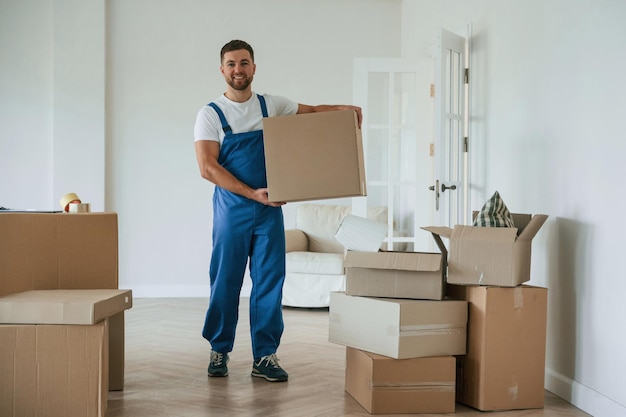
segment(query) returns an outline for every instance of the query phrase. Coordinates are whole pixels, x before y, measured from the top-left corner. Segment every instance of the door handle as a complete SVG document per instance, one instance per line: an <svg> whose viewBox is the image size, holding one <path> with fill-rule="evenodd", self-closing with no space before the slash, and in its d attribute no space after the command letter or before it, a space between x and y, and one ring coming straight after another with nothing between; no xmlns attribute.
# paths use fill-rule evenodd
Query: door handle
<svg viewBox="0 0 626 417"><path fill-rule="evenodd" d="M449 189L450 190L455 190L457 189L456 185L446 186L446 185L442 183L441 188L441 192L444 192Z"/></svg>

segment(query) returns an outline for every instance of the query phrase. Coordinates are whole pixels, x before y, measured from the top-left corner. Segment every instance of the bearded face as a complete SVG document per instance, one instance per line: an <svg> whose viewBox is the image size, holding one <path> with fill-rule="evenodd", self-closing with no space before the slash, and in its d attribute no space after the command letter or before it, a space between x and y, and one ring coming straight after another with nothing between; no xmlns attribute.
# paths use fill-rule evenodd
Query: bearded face
<svg viewBox="0 0 626 417"><path fill-rule="evenodd" d="M247 74L243 73L233 73L231 76L226 78L226 81L229 86L236 90L242 91L247 89L253 81L253 75L248 76Z"/></svg>
<svg viewBox="0 0 626 417"><path fill-rule="evenodd" d="M256 67L248 51L243 49L228 52L224 54L221 70L226 82L232 89L240 91L248 89L252 83Z"/></svg>

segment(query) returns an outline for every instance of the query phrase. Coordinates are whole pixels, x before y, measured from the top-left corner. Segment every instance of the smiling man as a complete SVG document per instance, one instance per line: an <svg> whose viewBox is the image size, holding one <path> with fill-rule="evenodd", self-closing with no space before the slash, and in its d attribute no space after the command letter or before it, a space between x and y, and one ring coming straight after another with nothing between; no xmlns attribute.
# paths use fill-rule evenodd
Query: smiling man
<svg viewBox="0 0 626 417"><path fill-rule="evenodd" d="M209 270L210 282L210 298L202 335L210 342L211 350L208 371L209 376L228 376L229 354L233 348L238 317L239 297L248 260L252 285L250 300L250 326L253 358L252 375L274 382L286 381L289 374L279 365L276 354L284 328L282 313L282 290L285 274L285 242L282 203L269 203L268 198L263 141L262 118L267 117L325 111L354 109L361 124L361 109L355 106L343 105L321 105L315 106L300 104L283 97L252 92L252 83L256 70L253 48L242 40L233 40L222 47L220 55L220 70L226 82L226 92L198 112L194 132L196 154L201 176L216 185L213 197L213 247Z"/></svg>

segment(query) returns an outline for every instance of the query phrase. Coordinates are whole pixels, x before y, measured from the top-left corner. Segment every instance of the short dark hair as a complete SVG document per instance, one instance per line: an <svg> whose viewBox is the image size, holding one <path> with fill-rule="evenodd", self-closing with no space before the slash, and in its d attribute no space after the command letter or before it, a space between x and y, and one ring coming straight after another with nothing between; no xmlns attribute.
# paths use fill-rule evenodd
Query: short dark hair
<svg viewBox="0 0 626 417"><path fill-rule="evenodd" d="M220 62L222 62L224 57L225 53L237 50L245 49L249 52L253 62L254 62L254 53L253 49L247 42L240 40L232 40L224 45L221 50L220 55Z"/></svg>

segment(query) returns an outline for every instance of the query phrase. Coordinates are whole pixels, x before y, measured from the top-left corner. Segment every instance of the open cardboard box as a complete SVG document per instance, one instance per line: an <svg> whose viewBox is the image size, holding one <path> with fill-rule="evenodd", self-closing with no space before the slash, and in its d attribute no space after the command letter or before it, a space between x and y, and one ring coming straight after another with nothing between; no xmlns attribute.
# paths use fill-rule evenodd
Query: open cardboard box
<svg viewBox="0 0 626 417"><path fill-rule="evenodd" d="M530 280L531 250L532 240L547 219L548 215L513 214L515 228L499 227L480 227L464 225L455 225L454 228L430 226L421 228L432 233L437 243L441 248L441 237L449 238L447 282L453 284L478 285L491 285L509 287L513 287Z"/></svg>
<svg viewBox="0 0 626 417"><path fill-rule="evenodd" d="M325 199L366 195L365 171L361 131L358 126L356 113L352 110L334 111L263 118L264 144L269 202L288 202Z"/></svg>

